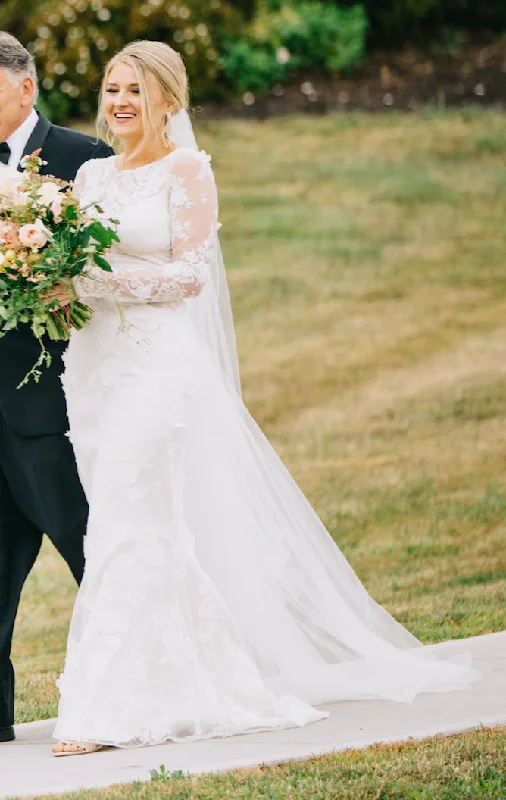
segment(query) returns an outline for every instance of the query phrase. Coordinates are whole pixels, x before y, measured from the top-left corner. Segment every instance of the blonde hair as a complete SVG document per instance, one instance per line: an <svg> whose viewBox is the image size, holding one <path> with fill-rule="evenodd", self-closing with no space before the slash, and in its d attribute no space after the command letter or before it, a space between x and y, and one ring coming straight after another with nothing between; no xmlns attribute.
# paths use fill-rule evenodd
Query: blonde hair
<svg viewBox="0 0 506 800"><path fill-rule="evenodd" d="M105 119L104 104L105 88L112 68L119 63L127 64L134 70L139 86L144 132L143 139L132 155L140 153L151 139L160 136L160 122L154 118L147 80L148 73L152 75L157 82L166 101L172 105L172 114L188 107L188 80L185 66L181 57L175 50L165 43L154 41L142 40L128 44L111 59L106 66L100 91L97 124L99 131L105 131L105 135L110 145L112 138Z"/></svg>

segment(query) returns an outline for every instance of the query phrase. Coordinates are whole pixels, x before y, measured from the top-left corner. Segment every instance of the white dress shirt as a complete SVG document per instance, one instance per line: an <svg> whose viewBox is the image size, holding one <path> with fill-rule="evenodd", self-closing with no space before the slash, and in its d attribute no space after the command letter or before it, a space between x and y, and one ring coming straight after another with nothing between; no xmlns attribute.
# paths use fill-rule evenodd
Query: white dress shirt
<svg viewBox="0 0 506 800"><path fill-rule="evenodd" d="M28 117L11 135L6 141L11 150L8 165L17 169L27 143L39 119L36 111L33 108Z"/></svg>

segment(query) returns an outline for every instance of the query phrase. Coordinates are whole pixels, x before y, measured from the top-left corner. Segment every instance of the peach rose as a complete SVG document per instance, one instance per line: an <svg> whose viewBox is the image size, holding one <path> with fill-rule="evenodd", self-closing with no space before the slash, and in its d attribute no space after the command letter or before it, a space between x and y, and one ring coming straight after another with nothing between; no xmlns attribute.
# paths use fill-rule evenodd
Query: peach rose
<svg viewBox="0 0 506 800"><path fill-rule="evenodd" d="M24 192L16 192L13 196L13 204L16 206L26 206L28 202L29 198L28 194Z"/></svg>
<svg viewBox="0 0 506 800"><path fill-rule="evenodd" d="M11 245L17 243L18 239L17 227L10 223L0 221L0 244L4 244Z"/></svg>
<svg viewBox="0 0 506 800"><path fill-rule="evenodd" d="M47 231L39 218L32 224L26 224L22 226L19 231L19 239L21 244L34 250L38 250L46 244L48 240Z"/></svg>

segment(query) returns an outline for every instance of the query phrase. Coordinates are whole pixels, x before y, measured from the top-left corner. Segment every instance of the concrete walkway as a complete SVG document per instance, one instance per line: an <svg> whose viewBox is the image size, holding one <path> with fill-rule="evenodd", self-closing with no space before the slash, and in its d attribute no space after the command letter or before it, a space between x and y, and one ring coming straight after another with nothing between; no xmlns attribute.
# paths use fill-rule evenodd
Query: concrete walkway
<svg viewBox="0 0 506 800"><path fill-rule="evenodd" d="M0 798L18 797L108 786L116 783L149 780L149 770L164 764L168 771L182 770L193 773L203 773L311 757L348 748L363 748L373 744L424 738L440 733L448 734L483 726L506 725L506 632L436 645L433 650L449 656L465 652L471 653L474 665L484 677L467 692L422 695L409 705L380 701L350 701L333 704L326 707L331 713L329 719L298 729L189 743L169 744L141 749L111 750L88 756L56 759L50 754L54 721L45 721L16 726L16 742L0 744Z"/></svg>

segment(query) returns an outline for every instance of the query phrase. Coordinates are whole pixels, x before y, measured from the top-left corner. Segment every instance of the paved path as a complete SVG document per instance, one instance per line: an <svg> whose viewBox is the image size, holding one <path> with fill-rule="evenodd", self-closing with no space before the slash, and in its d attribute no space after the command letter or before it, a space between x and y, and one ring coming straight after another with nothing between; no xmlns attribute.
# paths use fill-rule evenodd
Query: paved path
<svg viewBox="0 0 506 800"><path fill-rule="evenodd" d="M329 719L298 729L189 743L169 744L141 749L111 750L89 756L55 759L50 754L54 721L44 721L17 726L15 742L0 745L0 798L19 797L105 786L117 783L149 779L149 770L164 764L168 771L180 770L193 773L202 773L310 757L348 748L362 748L372 744L423 738L440 733L453 733L485 725L506 725L506 632L436 645L434 649L444 654L471 653L474 666L483 673L483 679L466 692L422 695L409 705L383 701L348 701L325 706L331 713Z"/></svg>

